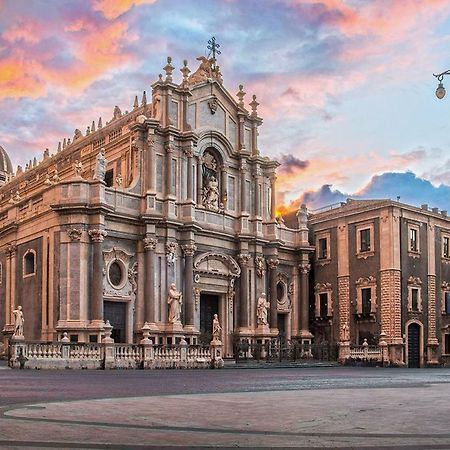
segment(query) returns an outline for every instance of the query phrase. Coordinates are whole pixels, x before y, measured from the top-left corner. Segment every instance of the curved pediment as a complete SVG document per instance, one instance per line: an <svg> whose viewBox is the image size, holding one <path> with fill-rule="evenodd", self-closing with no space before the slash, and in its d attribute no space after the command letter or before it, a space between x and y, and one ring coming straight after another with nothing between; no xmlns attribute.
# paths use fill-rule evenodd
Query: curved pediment
<svg viewBox="0 0 450 450"><path fill-rule="evenodd" d="M219 253L209 252L201 254L197 257L194 263L194 270L197 272L213 275L238 277L240 274L240 268L236 261L231 256Z"/></svg>

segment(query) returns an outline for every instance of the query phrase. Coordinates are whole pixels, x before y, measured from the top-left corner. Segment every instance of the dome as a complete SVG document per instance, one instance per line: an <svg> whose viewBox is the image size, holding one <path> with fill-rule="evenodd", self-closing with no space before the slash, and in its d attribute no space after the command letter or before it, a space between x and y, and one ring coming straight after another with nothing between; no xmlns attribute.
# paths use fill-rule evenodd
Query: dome
<svg viewBox="0 0 450 450"><path fill-rule="evenodd" d="M0 172L5 172L12 175L13 171L12 164L10 159L7 153L4 148L0 145Z"/></svg>

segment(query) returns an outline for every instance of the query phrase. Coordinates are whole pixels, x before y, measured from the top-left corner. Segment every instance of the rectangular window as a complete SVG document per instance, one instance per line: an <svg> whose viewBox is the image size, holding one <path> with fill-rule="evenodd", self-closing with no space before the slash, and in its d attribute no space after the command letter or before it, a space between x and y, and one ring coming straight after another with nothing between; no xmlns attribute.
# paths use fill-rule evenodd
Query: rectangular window
<svg viewBox="0 0 450 450"><path fill-rule="evenodd" d="M445 302L444 306L444 310L446 314L450 314L450 292L446 291L445 294L444 300Z"/></svg>
<svg viewBox="0 0 450 450"><path fill-rule="evenodd" d="M450 354L450 334L445 334L445 348L444 353L446 354Z"/></svg>
<svg viewBox="0 0 450 450"><path fill-rule="evenodd" d="M326 293L321 293L320 295L319 293L320 307L320 317L325 318L327 317L328 313L328 294Z"/></svg>
<svg viewBox="0 0 450 450"><path fill-rule="evenodd" d="M411 252L418 252L418 230L414 228L410 228L409 231L409 242L410 246L409 247Z"/></svg>
<svg viewBox="0 0 450 450"><path fill-rule="evenodd" d="M366 252L371 250L370 233L370 229L368 228L360 230L360 252Z"/></svg>
<svg viewBox="0 0 450 450"><path fill-rule="evenodd" d="M171 162L172 166L172 170L171 189L171 194L176 196L176 190L177 170L177 161L176 159L172 159Z"/></svg>
<svg viewBox="0 0 450 450"><path fill-rule="evenodd" d="M443 257L446 258L450 258L450 238L444 235L442 244L443 246Z"/></svg>
<svg viewBox="0 0 450 450"><path fill-rule="evenodd" d="M227 192L228 197L227 202L227 206L229 210L234 211L236 210L236 206L235 187L235 178L229 175L228 180L228 194Z"/></svg>
<svg viewBox="0 0 450 450"><path fill-rule="evenodd" d="M163 188L163 159L162 155L156 155L156 190L161 193Z"/></svg>
<svg viewBox="0 0 450 450"><path fill-rule="evenodd" d="M371 288L363 288L362 290L361 288L362 308L362 314L365 315L369 315L371 312Z"/></svg>
<svg viewBox="0 0 450 450"><path fill-rule="evenodd" d="M325 238L321 238L318 240L318 244L319 250L318 259L326 259L328 258L327 239Z"/></svg>
<svg viewBox="0 0 450 450"><path fill-rule="evenodd" d="M419 289L417 288L411 288L411 307L413 311L418 311L418 305L419 293Z"/></svg>

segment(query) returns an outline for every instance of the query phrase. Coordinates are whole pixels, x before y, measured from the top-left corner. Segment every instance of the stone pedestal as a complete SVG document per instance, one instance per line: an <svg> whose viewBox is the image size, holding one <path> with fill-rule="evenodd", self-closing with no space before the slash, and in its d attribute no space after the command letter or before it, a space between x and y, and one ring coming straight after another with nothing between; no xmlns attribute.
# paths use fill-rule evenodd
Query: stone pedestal
<svg viewBox="0 0 450 450"><path fill-rule="evenodd" d="M439 343L437 339L430 339L428 340L427 349L427 365L439 365L439 356L438 352L439 348Z"/></svg>
<svg viewBox="0 0 450 450"><path fill-rule="evenodd" d="M348 341L342 341L340 342L339 343L339 358L338 356L339 363L343 364L350 356L350 342Z"/></svg>
<svg viewBox="0 0 450 450"><path fill-rule="evenodd" d="M391 364L398 366L404 366L406 365L404 361L404 345L402 339L401 342L395 342L395 341L389 344L388 343L389 353L389 360Z"/></svg>
<svg viewBox="0 0 450 450"><path fill-rule="evenodd" d="M211 360L211 368L221 368L224 366L223 357L223 346L221 341L219 340L213 339L210 344Z"/></svg>

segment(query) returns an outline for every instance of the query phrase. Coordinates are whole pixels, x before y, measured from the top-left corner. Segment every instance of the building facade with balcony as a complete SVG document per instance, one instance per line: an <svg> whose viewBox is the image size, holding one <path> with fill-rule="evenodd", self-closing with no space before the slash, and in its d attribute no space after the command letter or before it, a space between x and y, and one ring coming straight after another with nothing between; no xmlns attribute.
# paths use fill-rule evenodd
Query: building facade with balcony
<svg viewBox="0 0 450 450"><path fill-rule="evenodd" d="M54 155L44 152L42 161L31 161L13 175L10 166L0 191L0 324L6 339L13 331L13 311L21 304L25 315L24 332L27 339L52 341L67 332L72 342L98 342L107 319L112 325L115 342L135 342L141 338L144 323L155 343L177 343L183 335L189 343L209 342L214 313L219 315L225 356L232 356L233 339L263 340L280 335L308 342L311 337L309 330L308 287L309 256L313 248L309 245L306 211L298 217L297 230L291 230L275 220L275 186L277 162L260 155L257 137L262 120L258 115L256 97L245 108L245 91L240 85L236 99L225 87L216 61L202 57L200 66L192 75L185 62L179 82L174 81L172 61L168 59L164 74L153 84L149 103L145 93L139 102L136 96L132 111L123 113L116 105L111 121L94 123L83 133L77 129L72 139L65 140ZM263 312L257 310L258 300L264 292L268 301Z"/></svg>
<svg viewBox="0 0 450 450"><path fill-rule="evenodd" d="M310 298L311 330L317 342L326 341L338 344L344 349L347 342L351 345L362 345L365 339L369 345L375 345L382 339L388 344L389 360L393 363L416 367L450 362L450 219L445 211L430 209L425 205L419 208L389 200L349 200L338 207L320 211L310 216L310 240L316 248L312 265Z"/></svg>

